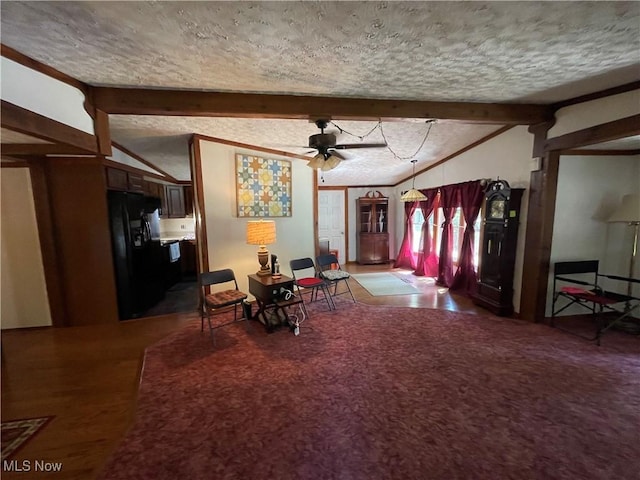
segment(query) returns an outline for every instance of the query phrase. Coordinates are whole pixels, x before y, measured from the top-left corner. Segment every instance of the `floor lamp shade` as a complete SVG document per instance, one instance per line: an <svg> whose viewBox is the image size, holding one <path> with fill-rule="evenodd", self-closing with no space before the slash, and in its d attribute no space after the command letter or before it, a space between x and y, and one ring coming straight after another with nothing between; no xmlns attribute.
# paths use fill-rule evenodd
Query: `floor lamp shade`
<svg viewBox="0 0 640 480"><path fill-rule="evenodd" d="M607 222L612 222L631 223L640 222L640 194L628 194L623 197L621 205L617 208L609 218Z"/></svg>
<svg viewBox="0 0 640 480"><path fill-rule="evenodd" d="M257 245L260 247L258 251L258 259L261 267L257 274L261 276L271 275L271 270L268 265L269 255L266 245L268 245L276 242L276 234L275 221L271 220L260 220L258 221L251 221L247 222L246 239L246 243L250 245Z"/></svg>

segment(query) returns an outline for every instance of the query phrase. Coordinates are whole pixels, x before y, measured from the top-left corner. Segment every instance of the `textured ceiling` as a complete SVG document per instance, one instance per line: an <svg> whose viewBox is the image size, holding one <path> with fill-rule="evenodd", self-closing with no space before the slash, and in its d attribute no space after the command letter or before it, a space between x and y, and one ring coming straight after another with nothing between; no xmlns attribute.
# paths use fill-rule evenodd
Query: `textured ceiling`
<svg viewBox="0 0 640 480"><path fill-rule="evenodd" d="M336 121L335 125L352 135L341 132L331 123L325 131L337 134L337 143L360 143L360 137L374 131L362 141L366 143L384 143L383 133L391 150L384 148L343 150L339 152L347 159L337 168L323 174L325 185L374 185L393 184L405 178L411 170L410 158L418 158L417 169L433 161L442 158L491 133L501 127L493 125L474 125L442 121L430 126L424 122L408 121L383 122L381 131L376 122ZM135 152L144 151L161 169L170 170L175 157L181 151L186 155L189 135L179 135L194 132L207 132L209 136L301 154L308 152L308 136L320 132L314 124L304 120L253 119L231 118L206 118L114 115L112 120L113 136L120 139L127 139L123 142ZM426 136L427 141L420 147ZM188 179L188 166L186 172Z"/></svg>
<svg viewBox="0 0 640 480"><path fill-rule="evenodd" d="M638 80L640 59L640 2L1 2L2 43L91 85L126 86L417 100L550 103ZM189 177L184 140L186 134L196 133L264 146L275 144L306 145L306 136L317 131L314 126L302 121L111 116L114 139L182 180ZM325 176L327 184L387 184L410 173L410 162L397 162L391 153L382 149L346 152L353 158ZM418 170L488 133L497 127L438 122L419 158ZM399 122L395 141L388 140L394 150L413 153L424 137L425 123ZM372 123L348 123L355 133L366 132Z"/></svg>

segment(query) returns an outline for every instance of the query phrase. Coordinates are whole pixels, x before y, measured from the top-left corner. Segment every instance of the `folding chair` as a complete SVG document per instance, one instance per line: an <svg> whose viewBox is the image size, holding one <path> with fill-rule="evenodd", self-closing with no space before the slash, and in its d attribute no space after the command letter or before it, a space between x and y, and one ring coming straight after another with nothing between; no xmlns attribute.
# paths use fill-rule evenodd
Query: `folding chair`
<svg viewBox="0 0 640 480"><path fill-rule="evenodd" d="M321 290L330 310L334 309L335 306L328 290L326 281L316 276L316 269L312 259L308 257L304 258L294 259L289 262L292 275L298 293L303 300L302 306L306 315L308 316L301 288L310 291L310 298L309 303L318 300L318 291ZM299 274L296 276L296 271Z"/></svg>
<svg viewBox="0 0 640 480"><path fill-rule="evenodd" d="M354 304L356 301L350 288L348 280L350 278L350 274L346 271L342 270L336 255L332 254L324 254L317 257L316 262L320 278L326 280L330 285L334 285L334 291L333 296L349 293L351 296ZM338 285L342 280L348 289L342 292L338 293Z"/></svg>
<svg viewBox="0 0 640 480"><path fill-rule="evenodd" d="M237 309L238 305L242 305L247 296L247 294L239 290L238 286L233 270L229 269L225 269L203 273L200 275L201 297L201 333L204 328L204 317L207 316L212 342L215 346L215 341L213 333L214 329L222 327L238 321L237 314ZM235 320L214 326L211 319L213 315L224 313L229 311L231 306L233 306ZM231 286L231 281L234 288L229 288L214 292L209 292L212 285L221 285L222 288ZM245 308L242 309L243 315L240 319L244 318L249 321L248 317L245 313Z"/></svg>
<svg viewBox="0 0 640 480"><path fill-rule="evenodd" d="M629 309L629 302L638 300L636 298L610 291L604 290L600 284L600 278L609 278L617 280L630 281L635 280L611 275L602 275L598 273L599 260L588 260L585 261L558 262L554 264L553 289L554 293L552 306L551 325L564 331L591 340L595 340L598 346L602 334L623 319L629 317L631 311L638 307L638 304ZM573 305L578 305L590 310L596 324L596 334L592 337L587 337L577 332L556 326L556 316ZM560 309L556 304L563 298L567 301ZM624 303L626 308L622 311L613 305ZM614 313L609 318L605 318L605 313Z"/></svg>

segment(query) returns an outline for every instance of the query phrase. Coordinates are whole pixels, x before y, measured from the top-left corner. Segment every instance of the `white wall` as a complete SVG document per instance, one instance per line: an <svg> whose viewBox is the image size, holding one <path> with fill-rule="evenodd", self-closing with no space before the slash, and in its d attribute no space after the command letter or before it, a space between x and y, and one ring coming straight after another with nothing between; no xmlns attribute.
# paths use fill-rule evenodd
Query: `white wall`
<svg viewBox="0 0 640 480"><path fill-rule="evenodd" d="M161 239L172 238L193 237L195 230L195 219L193 215L189 217L181 218L160 218L159 221L160 235Z"/></svg>
<svg viewBox="0 0 640 480"><path fill-rule="evenodd" d="M236 153L241 153L290 161L292 166L292 217L270 217L276 222L277 242L267 246L269 252L278 255L282 274L290 275L289 260L302 257L315 257L313 195L313 170L307 167L304 161L201 140L197 141L201 153L204 196L209 262L209 270L215 270L225 268L233 269L241 289L248 293L248 282L247 275L254 273L259 269L257 254L258 247L246 244L246 223L257 218L237 218L236 212L235 157Z"/></svg>
<svg viewBox="0 0 640 480"><path fill-rule="evenodd" d="M0 324L2 329L47 326L52 324L47 294L32 191L30 174L28 168L2 168L0 172L0 218L1 252L0 287L1 309Z"/></svg>
<svg viewBox="0 0 640 480"><path fill-rule="evenodd" d="M526 188L523 195L514 276L514 307L516 312L520 311L520 304L524 250L526 231L530 176L530 163L533 147L533 135L528 132L526 126L519 126L512 129L428 171L416 176L415 184L418 189L428 188L486 178L500 178L506 180L514 188ZM404 212L402 202L398 202L395 211L395 243L399 248L404 232ZM396 187L395 197L399 198L400 192L411 188L411 179Z"/></svg>
<svg viewBox="0 0 640 480"><path fill-rule="evenodd" d="M569 106L561 109L556 112L556 124L548 131L548 138L560 136L564 134L638 114L640 113L640 90L632 91L591 101Z"/></svg>
<svg viewBox="0 0 640 480"><path fill-rule="evenodd" d="M125 153L115 147L112 147L112 156L107 158L113 161L120 163L159 175L163 175L163 174L145 164Z"/></svg>
<svg viewBox="0 0 640 480"><path fill-rule="evenodd" d="M0 57L1 79L1 95L2 99L28 110L50 118L87 133L94 135L93 120L84 108L84 93L68 84L31 69L4 57Z"/></svg>
<svg viewBox="0 0 640 480"><path fill-rule="evenodd" d="M628 276L632 239L632 228L624 224L609 224L606 220L620 203L624 194L633 193L640 193L640 159L636 156L561 156L560 161L552 246L550 260L550 268L546 315L550 317L553 292L553 263L561 261L592 260L600 260L599 273ZM626 284L603 280L603 286L622 293L626 292ZM581 307L572 307L564 311L561 315L568 315L587 312ZM640 265L637 264L635 277L640 279Z"/></svg>

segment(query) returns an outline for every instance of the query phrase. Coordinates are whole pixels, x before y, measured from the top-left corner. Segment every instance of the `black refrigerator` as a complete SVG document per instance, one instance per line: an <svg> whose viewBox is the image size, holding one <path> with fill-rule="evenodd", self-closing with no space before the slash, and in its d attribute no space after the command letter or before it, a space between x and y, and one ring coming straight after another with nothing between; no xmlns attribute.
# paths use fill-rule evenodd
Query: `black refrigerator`
<svg viewBox="0 0 640 480"><path fill-rule="evenodd" d="M119 315L120 321L143 316L144 312L163 299L165 292L163 282L163 261L160 240L152 237L148 216L159 204L159 200L135 193L108 191L109 216Z"/></svg>

